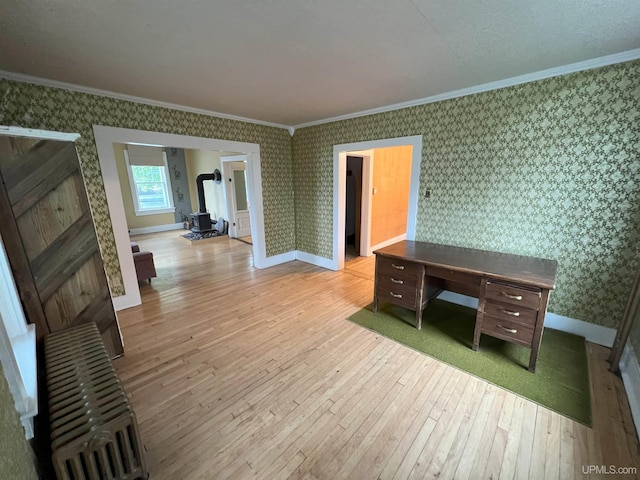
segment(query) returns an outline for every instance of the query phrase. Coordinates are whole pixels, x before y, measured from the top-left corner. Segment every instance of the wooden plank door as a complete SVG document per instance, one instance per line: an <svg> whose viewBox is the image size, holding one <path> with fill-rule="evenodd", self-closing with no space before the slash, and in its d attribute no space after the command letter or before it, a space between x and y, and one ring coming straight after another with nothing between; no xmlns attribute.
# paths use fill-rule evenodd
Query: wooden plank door
<svg viewBox="0 0 640 480"><path fill-rule="evenodd" d="M123 345L104 270L75 146L72 142L0 136L0 232L28 320L35 324L38 339L47 333L92 321L97 324L109 353L113 357L123 354Z"/></svg>

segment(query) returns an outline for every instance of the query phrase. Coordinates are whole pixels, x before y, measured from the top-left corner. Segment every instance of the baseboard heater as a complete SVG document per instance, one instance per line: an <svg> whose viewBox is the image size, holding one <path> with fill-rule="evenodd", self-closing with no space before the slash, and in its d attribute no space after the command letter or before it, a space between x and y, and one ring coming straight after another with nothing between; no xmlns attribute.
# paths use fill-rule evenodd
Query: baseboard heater
<svg viewBox="0 0 640 480"><path fill-rule="evenodd" d="M51 431L51 442L53 466L58 480L90 480L117 479L128 480L148 478L135 416L105 348L98 330L94 322L49 334L45 337L44 345Z"/></svg>

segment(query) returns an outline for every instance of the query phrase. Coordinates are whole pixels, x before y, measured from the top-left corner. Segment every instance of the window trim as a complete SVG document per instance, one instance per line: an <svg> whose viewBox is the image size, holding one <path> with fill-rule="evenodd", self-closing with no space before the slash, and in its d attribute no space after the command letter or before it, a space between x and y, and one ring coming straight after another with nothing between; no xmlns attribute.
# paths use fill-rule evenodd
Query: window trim
<svg viewBox="0 0 640 480"><path fill-rule="evenodd" d="M170 206L166 208L154 209L141 209L139 204L137 192L128 152L125 147L124 152L125 160L134 207L134 214L137 216L141 216L162 214L169 213L175 213L175 209L172 186L171 184L167 157L165 151L162 151L164 172L167 190L168 201Z"/></svg>

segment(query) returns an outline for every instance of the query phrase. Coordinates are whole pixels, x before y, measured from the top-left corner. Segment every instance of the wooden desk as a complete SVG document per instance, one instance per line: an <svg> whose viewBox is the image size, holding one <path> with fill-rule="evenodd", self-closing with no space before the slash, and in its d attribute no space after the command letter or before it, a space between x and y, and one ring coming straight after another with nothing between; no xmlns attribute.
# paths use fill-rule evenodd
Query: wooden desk
<svg viewBox="0 0 640 480"><path fill-rule="evenodd" d="M550 291L555 288L557 261L421 242L403 241L376 251L376 267L373 310L376 314L380 300L416 310L415 326L420 330L423 310L429 301L445 290L479 298L472 349L478 350L481 333L531 348L529 371L534 373L543 330L544 322Z"/></svg>

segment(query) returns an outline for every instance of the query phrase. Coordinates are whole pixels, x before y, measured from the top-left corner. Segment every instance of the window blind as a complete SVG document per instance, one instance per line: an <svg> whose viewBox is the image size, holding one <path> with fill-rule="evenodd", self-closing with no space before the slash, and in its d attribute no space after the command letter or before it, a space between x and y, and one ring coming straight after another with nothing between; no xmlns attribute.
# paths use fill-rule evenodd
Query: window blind
<svg viewBox="0 0 640 480"><path fill-rule="evenodd" d="M128 156L130 165L135 166L164 166L163 155L163 150L161 147L157 147L137 145L127 145Z"/></svg>

